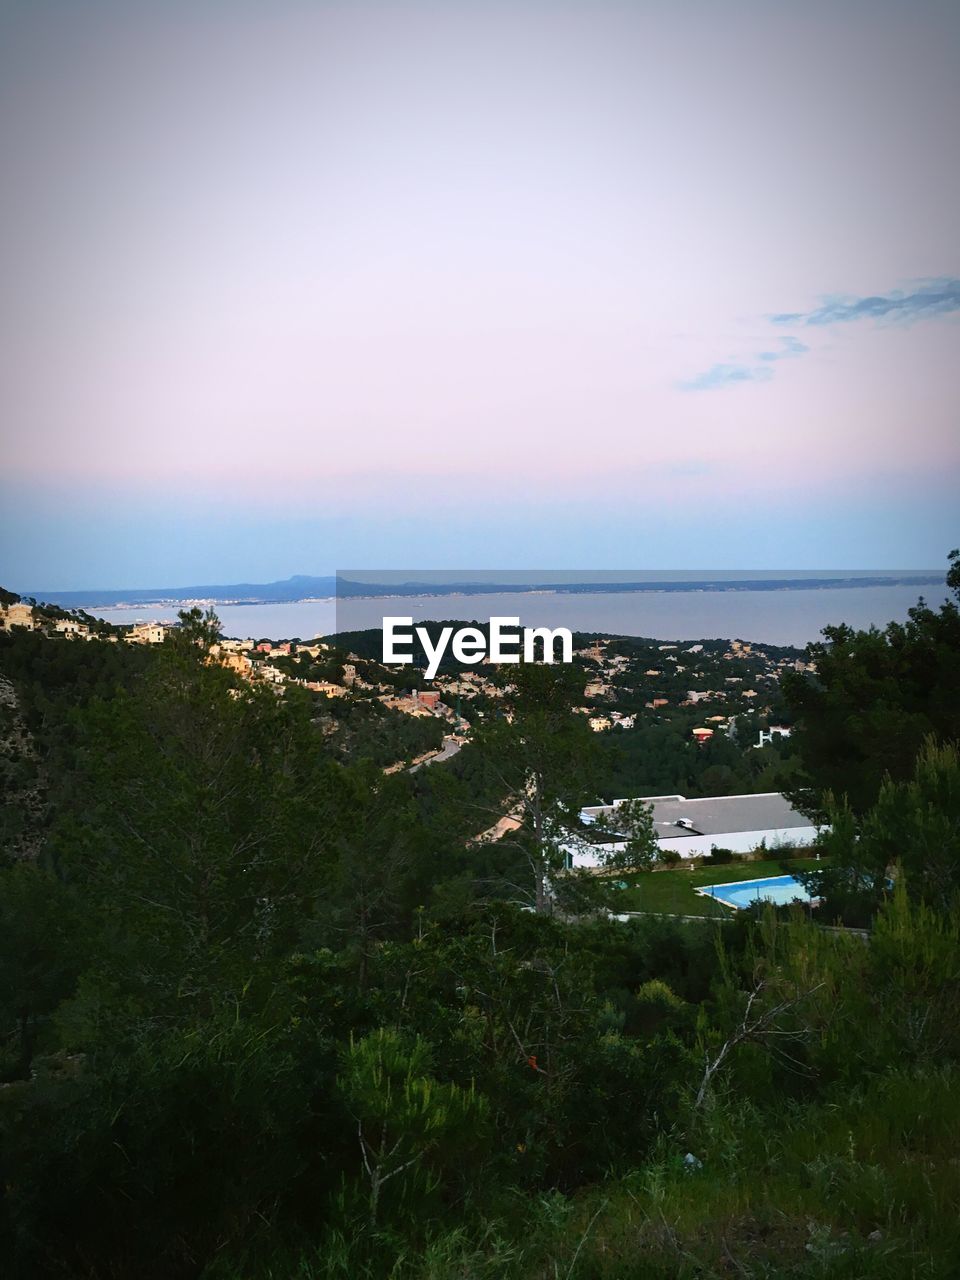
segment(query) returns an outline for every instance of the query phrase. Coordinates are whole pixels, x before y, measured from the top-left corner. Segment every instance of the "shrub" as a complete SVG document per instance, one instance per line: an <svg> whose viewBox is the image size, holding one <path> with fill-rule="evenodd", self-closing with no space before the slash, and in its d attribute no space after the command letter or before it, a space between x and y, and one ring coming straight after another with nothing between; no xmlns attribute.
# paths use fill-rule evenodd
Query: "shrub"
<svg viewBox="0 0 960 1280"><path fill-rule="evenodd" d="M728 849L714 847L709 855L702 860L702 865L710 866L717 865L723 865L731 863L735 860L734 852Z"/></svg>

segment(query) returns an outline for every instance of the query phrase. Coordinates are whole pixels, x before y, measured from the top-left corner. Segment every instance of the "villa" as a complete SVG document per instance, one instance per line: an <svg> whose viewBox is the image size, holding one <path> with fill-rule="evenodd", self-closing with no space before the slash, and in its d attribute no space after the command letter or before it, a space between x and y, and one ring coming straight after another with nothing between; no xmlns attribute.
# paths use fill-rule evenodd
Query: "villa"
<svg viewBox="0 0 960 1280"><path fill-rule="evenodd" d="M125 638L128 643L145 644L161 644L164 640L167 630L163 625L156 623L141 623L133 626L126 634Z"/></svg>
<svg viewBox="0 0 960 1280"><path fill-rule="evenodd" d="M661 851L675 850L684 859L707 855L715 848L748 853L763 844L769 849L811 845L818 834L818 828L794 808L781 793L756 794L688 799L681 795L639 797L651 807L658 845ZM602 865L605 857L624 848L627 842L614 840L593 845L585 842L571 843L564 847L571 867L590 867ZM614 824L617 810L624 800L616 800L613 804L587 807L580 811L581 822L587 827L601 819Z"/></svg>
<svg viewBox="0 0 960 1280"><path fill-rule="evenodd" d="M14 602L5 607L0 609L0 630L11 630L15 628L22 628L28 630L35 630L36 622L32 606L18 602Z"/></svg>

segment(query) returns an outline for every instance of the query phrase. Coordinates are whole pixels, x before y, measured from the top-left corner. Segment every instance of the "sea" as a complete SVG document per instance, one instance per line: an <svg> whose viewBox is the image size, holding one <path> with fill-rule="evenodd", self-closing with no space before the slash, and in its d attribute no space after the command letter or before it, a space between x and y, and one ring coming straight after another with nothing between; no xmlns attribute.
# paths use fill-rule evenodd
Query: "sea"
<svg viewBox="0 0 960 1280"><path fill-rule="evenodd" d="M564 626L574 631L649 638L662 642L709 639L735 639L769 645L802 647L818 639L824 627L844 623L858 630L904 620L921 593L934 608L948 595L944 586L882 585L723 591L714 590L572 593L544 590L514 593L383 596L348 600L314 599L268 604L213 603L227 637L302 641L344 630L379 628L385 616L412 617L414 624L427 620L486 621L490 616L518 617L522 626ZM174 621L182 603L88 610L117 625L148 621Z"/></svg>

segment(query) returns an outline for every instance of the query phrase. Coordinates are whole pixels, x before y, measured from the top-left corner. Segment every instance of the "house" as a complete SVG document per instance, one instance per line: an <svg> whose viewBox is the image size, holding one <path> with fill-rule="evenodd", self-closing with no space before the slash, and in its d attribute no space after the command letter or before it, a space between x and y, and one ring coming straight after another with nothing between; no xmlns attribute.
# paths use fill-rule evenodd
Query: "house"
<svg viewBox="0 0 960 1280"><path fill-rule="evenodd" d="M78 621L72 618L55 619L54 626L55 632L67 636L80 636L85 637L89 636L89 626Z"/></svg>
<svg viewBox="0 0 960 1280"><path fill-rule="evenodd" d="M414 691L408 695L397 696L391 693L381 696L378 700L389 709L396 710L415 717L431 716L445 710L439 699L439 694L432 691Z"/></svg>
<svg viewBox="0 0 960 1280"><path fill-rule="evenodd" d="M247 679L251 678L253 665L249 657L244 653L233 650L225 650L220 649L219 660L222 666L243 678Z"/></svg>
<svg viewBox="0 0 960 1280"><path fill-rule="evenodd" d="M331 646L325 643L315 642L308 645L304 644L298 645L297 650L300 655L307 655L315 659L318 658L321 652L329 651Z"/></svg>
<svg viewBox="0 0 960 1280"><path fill-rule="evenodd" d="M134 625L125 636L126 642L141 644L158 644L163 642L166 634L166 628L159 623L143 623Z"/></svg>
<svg viewBox="0 0 960 1280"><path fill-rule="evenodd" d="M767 731L759 730L759 741L755 744L755 748L761 748L765 745L771 744L775 735L781 738L789 738L791 735L791 728L783 726L771 726Z"/></svg>
<svg viewBox="0 0 960 1280"><path fill-rule="evenodd" d="M297 681L297 683L303 683L306 688L313 692L321 694L327 697L332 697L343 696L347 691L345 687L328 681L307 681L305 682Z"/></svg>
<svg viewBox="0 0 960 1280"><path fill-rule="evenodd" d="M11 630L15 628L21 628L32 631L36 628L33 607L18 601L0 609L0 630Z"/></svg>
<svg viewBox="0 0 960 1280"><path fill-rule="evenodd" d="M803 846L812 844L819 830L779 792L688 800L681 795L639 797L651 808L658 845L661 851L674 850L684 859L707 855L716 847L738 852L749 852L764 844L771 849L783 846ZM570 841L565 847L569 866L592 867L602 865L604 855L624 849L626 842L614 840L595 844ZM617 799L612 805L585 807L580 814L581 823L588 828L599 819L615 823L617 807L625 802Z"/></svg>

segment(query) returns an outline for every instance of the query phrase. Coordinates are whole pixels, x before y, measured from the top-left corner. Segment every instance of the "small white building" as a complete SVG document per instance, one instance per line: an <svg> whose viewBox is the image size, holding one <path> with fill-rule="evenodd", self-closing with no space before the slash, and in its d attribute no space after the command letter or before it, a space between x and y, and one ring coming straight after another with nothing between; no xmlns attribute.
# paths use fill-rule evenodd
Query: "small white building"
<svg viewBox="0 0 960 1280"><path fill-rule="evenodd" d="M55 632L68 636L81 636L85 637L89 635L89 626L71 618L55 619L54 626Z"/></svg>
<svg viewBox="0 0 960 1280"><path fill-rule="evenodd" d="M257 669L257 673L263 680L276 685L280 685L286 682L287 678L287 674L278 668L266 663L261 663Z"/></svg>
<svg viewBox="0 0 960 1280"><path fill-rule="evenodd" d="M675 851L684 859L708 855L717 848L743 853L755 850L762 844L773 851L781 847L812 845L819 830L780 793L762 793L690 800L680 795L639 797L651 807L658 845L661 851ZM571 842L564 848L572 867L600 867L609 855L623 850L628 842L614 840L603 843ZM585 807L579 815L586 828L602 819L615 830L617 808L626 801L618 800L611 805Z"/></svg>

